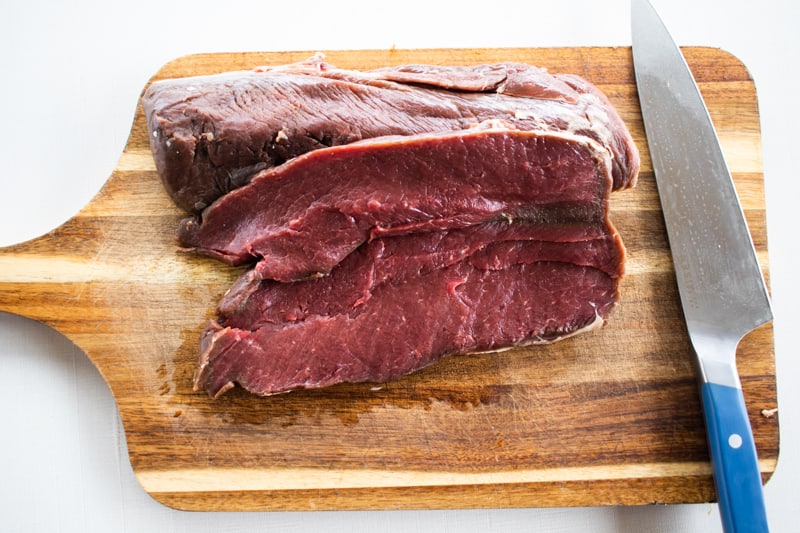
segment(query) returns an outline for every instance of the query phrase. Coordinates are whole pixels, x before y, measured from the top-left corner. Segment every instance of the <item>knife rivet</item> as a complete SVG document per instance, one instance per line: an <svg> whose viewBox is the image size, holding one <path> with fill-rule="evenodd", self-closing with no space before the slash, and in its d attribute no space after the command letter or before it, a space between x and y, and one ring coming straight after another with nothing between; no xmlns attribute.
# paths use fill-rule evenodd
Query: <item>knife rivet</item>
<svg viewBox="0 0 800 533"><path fill-rule="evenodd" d="M729 436L728 441L729 446L734 449L737 449L741 447L743 442L742 437L738 434L734 433Z"/></svg>

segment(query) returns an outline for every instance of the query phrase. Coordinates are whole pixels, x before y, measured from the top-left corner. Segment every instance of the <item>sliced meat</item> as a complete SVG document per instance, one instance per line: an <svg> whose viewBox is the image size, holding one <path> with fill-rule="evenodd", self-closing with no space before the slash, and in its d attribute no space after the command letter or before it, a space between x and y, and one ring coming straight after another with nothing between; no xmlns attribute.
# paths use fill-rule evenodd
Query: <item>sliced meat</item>
<svg viewBox="0 0 800 533"><path fill-rule="evenodd" d="M624 249L611 224L534 223L518 222L490 223L466 228L372 240L350 255L325 278L285 284L244 275L220 305L220 320L211 322L204 331L195 388L215 397L237 384L258 395L269 395L301 388L319 388L342 382L381 382L398 378L424 367L447 355L496 350L524 344L549 342L601 324L616 303L618 286L624 263Z"/></svg>
<svg viewBox="0 0 800 533"><path fill-rule="evenodd" d="M606 220L608 196L612 186L610 158L607 151L586 137L560 133L546 133L495 128L399 137L385 137L310 152L274 169L260 173L247 185L227 194L202 213L202 217L185 219L178 232L181 245L236 265L258 260L255 271L259 277L291 282L325 274L366 241L376 238L465 227L499 219L595 223Z"/></svg>
<svg viewBox="0 0 800 533"><path fill-rule="evenodd" d="M257 172L283 163L305 152L381 136L463 130L487 120L500 119L517 129L577 132L595 140L612 154L612 172L616 189L633 185L639 168L638 154L629 133L606 97L590 83L573 76L552 75L541 69L516 63L462 67L410 65L366 72L338 69L316 57L301 63L217 75L158 81L150 85L143 98L153 156L165 188L176 204L187 211L199 212L224 194L249 182Z"/></svg>
<svg viewBox="0 0 800 533"><path fill-rule="evenodd" d="M566 263L594 268L614 278L622 277L624 262L624 250L616 231L607 223L590 223L569 221L544 224L523 221L512 222L494 222L463 228L374 240L356 250L327 276L301 282L285 283L261 279L252 269L243 274L226 294L218 306L218 322L225 326L247 329L254 329L268 323L277 324L302 320L314 315L324 316L358 311L359 307L372 298L372 293L385 284L401 284L412 278L468 260L472 265L487 270L502 268L500 263L491 263L501 256L507 261L524 253L526 257L542 261Z"/></svg>

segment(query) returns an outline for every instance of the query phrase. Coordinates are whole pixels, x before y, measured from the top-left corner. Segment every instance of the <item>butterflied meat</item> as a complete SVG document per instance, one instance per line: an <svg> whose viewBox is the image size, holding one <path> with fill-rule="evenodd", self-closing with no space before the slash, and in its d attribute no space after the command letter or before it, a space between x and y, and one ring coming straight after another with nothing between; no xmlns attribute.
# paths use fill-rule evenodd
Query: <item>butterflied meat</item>
<svg viewBox="0 0 800 533"><path fill-rule="evenodd" d="M636 184L639 156L629 133L606 97L586 80L515 63L456 67L408 65L364 72L338 69L316 56L304 62L249 71L152 83L143 100L156 167L171 198L192 215L181 222L178 234L181 247L236 265L253 263L225 295L202 334L195 388L216 397L237 384L256 394L267 395L346 382L381 382L404 376L449 355L499 350L522 345L551 342L601 325L617 303L625 250L608 217L609 192Z"/></svg>
<svg viewBox="0 0 800 533"><path fill-rule="evenodd" d="M520 345L549 342L601 324L615 304L625 254L617 233L606 221L582 223L554 220L546 222L495 222L464 228L372 240L351 254L326 277L291 284L259 279L251 273L245 274L220 303L219 320L211 322L203 333L200 362L194 385L216 397L237 384L254 393L265 396L301 388L318 388L342 382L385 381L400 377L428 365L446 355L496 350Z"/></svg>
<svg viewBox="0 0 800 533"><path fill-rule="evenodd" d="M249 182L259 171L279 165L305 152L376 137L462 130L488 120L501 119L515 129L568 132L594 138L612 157L612 172L616 189L632 185L639 167L638 154L629 133L606 97L591 84L573 75L552 75L541 69L517 63L460 67L409 65L364 72L338 69L316 56L302 63L208 76L166 80L151 84L143 98L152 151L165 188L178 206L197 213L224 194Z"/></svg>
<svg viewBox="0 0 800 533"><path fill-rule="evenodd" d="M182 245L235 265L257 260L255 271L258 276L287 282L326 274L363 243L378 238L465 227L499 219L523 219L545 223L553 220L597 223L607 217L607 200L612 184L610 154L590 138L565 133L520 131L502 127L400 137L384 137L313 151L259 174L247 185L224 196L203 212L201 217L185 219L178 233Z"/></svg>

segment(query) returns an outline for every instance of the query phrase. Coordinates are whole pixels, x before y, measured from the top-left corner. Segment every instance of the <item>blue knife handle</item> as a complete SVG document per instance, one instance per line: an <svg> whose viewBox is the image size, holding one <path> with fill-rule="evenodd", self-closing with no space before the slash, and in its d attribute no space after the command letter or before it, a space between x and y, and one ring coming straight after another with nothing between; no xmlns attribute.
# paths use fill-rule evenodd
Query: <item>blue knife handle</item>
<svg viewBox="0 0 800 533"><path fill-rule="evenodd" d="M720 511L725 533L768 532L768 529L761 477L756 450L742 391L738 388L706 382L701 385L701 392Z"/></svg>

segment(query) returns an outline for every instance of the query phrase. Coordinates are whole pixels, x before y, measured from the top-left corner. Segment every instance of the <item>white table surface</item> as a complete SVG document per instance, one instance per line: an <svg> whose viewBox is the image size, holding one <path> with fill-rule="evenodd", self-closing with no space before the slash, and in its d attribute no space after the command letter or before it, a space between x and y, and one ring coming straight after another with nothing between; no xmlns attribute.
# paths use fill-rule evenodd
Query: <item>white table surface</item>
<svg viewBox="0 0 800 533"><path fill-rule="evenodd" d="M0 86L0 192L0 246L23 241L54 229L86 204L110 175L125 144L139 93L150 76L169 60L195 52L310 50L372 48L630 45L628 1L437 2L433 0L365 3L340 2L143 1L135 2L4 0L0 6L0 52L3 82ZM468 532L478 531L721 532L716 504L608 508L361 512L189 513L172 510L155 502L137 484L129 463L123 429L109 389L84 354L52 329L27 319L0 313L0 532L250 531L255 530L301 531ZM800 286L793 276L800 268L796 232L799 189L797 135L800 86L800 8L795 0L765 1L653 0L678 44L718 46L735 54L750 68L759 94L766 185L782 452L776 473L764 489L772 531L797 531L800 423L800 388L791 381L800 375L794 327L799 323Z"/></svg>

